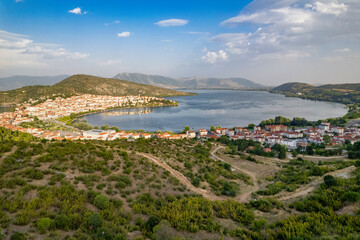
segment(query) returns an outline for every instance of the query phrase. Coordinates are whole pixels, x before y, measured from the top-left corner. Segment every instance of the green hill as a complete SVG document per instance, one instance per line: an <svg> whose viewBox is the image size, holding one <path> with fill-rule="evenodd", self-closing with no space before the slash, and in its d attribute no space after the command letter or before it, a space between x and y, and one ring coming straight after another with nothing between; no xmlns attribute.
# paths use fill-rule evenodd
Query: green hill
<svg viewBox="0 0 360 240"><path fill-rule="evenodd" d="M11 104L24 102L30 100L30 99L37 100L45 99L54 96L61 95L68 96L85 94L104 95L122 96L127 95L141 95L162 97L171 96L179 96L192 95L192 93L182 92L158 87L135 83L127 81L109 78L104 78L87 75L73 75L58 83L51 86L35 85L37 86L28 86L13 90L0 92L0 104Z"/></svg>
<svg viewBox="0 0 360 240"><path fill-rule="evenodd" d="M348 84L331 84L318 86L314 86L309 84L296 82L292 82L283 84L271 90L272 93L278 93L283 94L289 97L298 97L306 99L336 102L348 104L360 103L360 83Z"/></svg>

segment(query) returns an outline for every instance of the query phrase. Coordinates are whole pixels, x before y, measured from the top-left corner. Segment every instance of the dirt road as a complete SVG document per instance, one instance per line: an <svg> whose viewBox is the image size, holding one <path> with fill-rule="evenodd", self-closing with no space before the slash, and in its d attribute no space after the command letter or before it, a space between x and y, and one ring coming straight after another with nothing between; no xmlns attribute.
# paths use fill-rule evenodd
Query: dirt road
<svg viewBox="0 0 360 240"><path fill-rule="evenodd" d="M167 170L177 179L184 185L194 193L202 195L203 197L213 201L214 200L227 200L225 199L227 198L218 196L211 192L207 190L195 187L183 174L169 166L167 163L155 157L148 154L142 153L137 152L136 154L138 155L146 158L152 162L166 170Z"/></svg>
<svg viewBox="0 0 360 240"><path fill-rule="evenodd" d="M259 187L255 173L249 171L232 165L232 168L241 172L242 172L250 177L254 185L252 185L254 186L250 189L251 190L241 194L235 199L239 201L240 202L246 202L250 200L251 198L251 194L256 191L259 190ZM218 160L227 163L226 161L219 157L215 154L218 150L226 147L221 146L217 146L210 154L215 160Z"/></svg>
<svg viewBox="0 0 360 240"><path fill-rule="evenodd" d="M312 181L312 182L305 186L298 189L294 192L290 193L275 195L275 197L278 197L278 200L288 200L308 195L311 192L317 189L317 188L323 181L323 177L319 177L318 179ZM355 166L352 166L342 169L326 174L326 175L339 176L346 175L355 170Z"/></svg>

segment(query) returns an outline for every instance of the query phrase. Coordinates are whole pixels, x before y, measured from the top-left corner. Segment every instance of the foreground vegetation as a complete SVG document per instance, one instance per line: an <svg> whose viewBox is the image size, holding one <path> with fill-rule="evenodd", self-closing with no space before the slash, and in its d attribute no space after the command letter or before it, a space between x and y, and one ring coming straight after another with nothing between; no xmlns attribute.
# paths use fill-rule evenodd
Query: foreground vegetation
<svg viewBox="0 0 360 240"><path fill-rule="evenodd" d="M280 202L274 198L264 197L258 192L249 203L240 203L234 200L241 190L240 186L251 184L247 175L232 170L231 165L213 160L209 157L211 143L192 140L147 140L141 139L131 142L120 140L111 142L97 141L49 141L37 139L30 135L0 128L0 239L180 239L355 239L359 237L360 227L359 209L360 189L360 169L356 168L347 178L333 177L326 173L353 165L360 166L359 161L336 161L318 164L299 159L284 163L281 171L277 173L268 181L281 186L282 191L292 190L313 177L323 179L319 188L307 198L289 202ZM149 154L163 160L168 164L185 175L194 185L212 192L216 195L223 196L224 200L212 200L193 194L169 172L151 162L138 152ZM348 145L354 153L360 152L360 144ZM272 216L283 214L280 220L275 220Z"/></svg>

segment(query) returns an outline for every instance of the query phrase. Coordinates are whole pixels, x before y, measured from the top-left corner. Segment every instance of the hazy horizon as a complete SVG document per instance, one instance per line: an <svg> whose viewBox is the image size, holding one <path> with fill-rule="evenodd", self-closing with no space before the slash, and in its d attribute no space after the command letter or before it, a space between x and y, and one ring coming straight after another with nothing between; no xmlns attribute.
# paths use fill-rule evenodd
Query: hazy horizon
<svg viewBox="0 0 360 240"><path fill-rule="evenodd" d="M287 82L303 82L313 84L348 83L356 83L360 81L360 1L352 0L259 0L191 1L187 0L179 2L138 0L134 1L88 1L82 0L75 2L67 0L59 2L40 0L10 0L0 4L0 77L7 77L15 75L46 76L85 74L113 78L117 73L128 72L165 76L175 78L198 76L218 78L236 77L248 79L254 82L268 86L275 86Z"/></svg>

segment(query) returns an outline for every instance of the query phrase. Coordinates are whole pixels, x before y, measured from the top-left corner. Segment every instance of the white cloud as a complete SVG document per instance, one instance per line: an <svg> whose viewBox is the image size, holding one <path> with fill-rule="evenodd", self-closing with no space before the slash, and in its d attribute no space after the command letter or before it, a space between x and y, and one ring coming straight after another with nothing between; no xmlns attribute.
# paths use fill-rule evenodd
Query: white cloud
<svg viewBox="0 0 360 240"><path fill-rule="evenodd" d="M202 32L190 31L186 31L188 32L183 32L185 33L193 35L208 35L211 33L207 32Z"/></svg>
<svg viewBox="0 0 360 240"><path fill-rule="evenodd" d="M115 24L119 24L121 22L119 20L115 20L114 22Z"/></svg>
<svg viewBox="0 0 360 240"><path fill-rule="evenodd" d="M0 55L2 55L1 52L11 53L18 56L20 59L22 55L33 55L38 58L47 59L54 59L56 58L61 59L80 59L85 58L89 56L89 54L85 53L76 52L65 49L56 45L50 44L36 43L27 36L26 35L16 34L0 30ZM3 57L7 57L4 54Z"/></svg>
<svg viewBox="0 0 360 240"><path fill-rule="evenodd" d="M120 32L122 33L118 33L117 36L120 38L130 37L131 33L129 32Z"/></svg>
<svg viewBox="0 0 360 240"><path fill-rule="evenodd" d="M172 40L166 39L165 40L161 40L161 42L166 43L172 42Z"/></svg>
<svg viewBox="0 0 360 240"><path fill-rule="evenodd" d="M347 52L351 52L351 49L349 48L345 48L341 49L336 49L335 52L346 53Z"/></svg>
<svg viewBox="0 0 360 240"><path fill-rule="evenodd" d="M331 2L324 3L320 2L315 2L315 3L312 7L315 11L326 14L330 14L338 16L339 15L346 12L348 8L348 6L343 3Z"/></svg>
<svg viewBox="0 0 360 240"><path fill-rule="evenodd" d="M180 19L167 19L169 20L164 20L154 23L157 25L163 27L182 26L187 25L189 21L188 20Z"/></svg>
<svg viewBox="0 0 360 240"><path fill-rule="evenodd" d="M16 3L21 2L23 2L23 0L15 0Z"/></svg>
<svg viewBox="0 0 360 240"><path fill-rule="evenodd" d="M225 33L214 36L212 40L222 44L221 49L226 46L224 50L230 55L245 55L250 58L255 59L262 59L262 55L266 58L277 58L279 54L283 54L289 57L296 58L311 56L312 52L316 52L318 48L324 48L327 43L334 42L327 47L332 47L336 46L339 39L343 40L354 41L360 34L360 18L357 17L360 10L360 1L344 0L340 3L334 0L327 1L299 0L285 0L279 1L255 0L247 8L237 16L233 17L222 22L221 25L235 27L246 26L257 27L256 31L248 33L243 32L233 33ZM296 54L301 52L304 54Z"/></svg>
<svg viewBox="0 0 360 240"><path fill-rule="evenodd" d="M75 8L71 10L68 11L68 13L78 14L82 14L82 11L80 7L76 7L78 8ZM83 13L86 14L86 12Z"/></svg>
<svg viewBox="0 0 360 240"><path fill-rule="evenodd" d="M203 61L209 63L213 64L220 60L220 61L224 61L228 59L228 57L227 53L223 50L219 50L218 52L214 52L208 51L207 52L202 58Z"/></svg>

